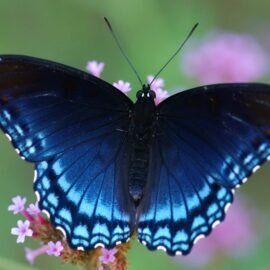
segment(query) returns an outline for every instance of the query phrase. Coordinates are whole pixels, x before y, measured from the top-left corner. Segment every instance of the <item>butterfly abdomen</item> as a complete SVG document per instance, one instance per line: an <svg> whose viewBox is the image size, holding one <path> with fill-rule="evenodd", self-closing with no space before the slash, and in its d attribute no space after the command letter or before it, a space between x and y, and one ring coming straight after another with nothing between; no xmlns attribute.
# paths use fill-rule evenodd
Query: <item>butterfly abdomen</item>
<svg viewBox="0 0 270 270"><path fill-rule="evenodd" d="M148 172L149 162L149 143L147 143L143 141L136 141L131 144L131 146L129 168L129 192L132 197L135 201L135 202L139 202L142 196L143 192L146 182Z"/></svg>

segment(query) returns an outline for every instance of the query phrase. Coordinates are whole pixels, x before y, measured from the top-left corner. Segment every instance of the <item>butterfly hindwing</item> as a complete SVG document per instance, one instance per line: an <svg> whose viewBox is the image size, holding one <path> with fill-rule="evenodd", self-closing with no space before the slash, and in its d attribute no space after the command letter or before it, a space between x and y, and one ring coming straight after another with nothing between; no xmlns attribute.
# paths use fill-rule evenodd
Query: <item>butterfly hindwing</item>
<svg viewBox="0 0 270 270"><path fill-rule="evenodd" d="M51 220L56 227L64 229L67 234L69 245L73 248L82 248L86 250L92 249L97 245L102 244L108 248L114 247L117 242L124 242L130 237L133 225L134 207L128 194L127 167L127 159L126 155L127 147L127 139L125 134L118 131L111 132L113 133L103 135L64 153L57 156L49 161L44 161L36 165L37 175L37 179L34 186L40 197L40 207L50 213Z"/></svg>
<svg viewBox="0 0 270 270"><path fill-rule="evenodd" d="M227 85L216 85L198 88L183 92L171 97L159 105L158 110L157 130L152 146L148 181L142 201L139 207L138 224L138 239L151 249L163 249L172 255L189 253L194 243L200 238L210 233L213 227L224 219L226 211L233 199L234 189L244 182L270 155L269 127L270 123L270 86L257 84L231 84Z"/></svg>
<svg viewBox="0 0 270 270"><path fill-rule="evenodd" d="M126 241L129 237L133 228L134 206L128 194L127 135L129 124L129 111L133 104L126 96L109 84L89 74L51 62L24 56L0 56L0 125L22 157L31 162L35 162L36 166L34 188L39 198L39 206L49 214L52 222L67 235L68 242L72 248L90 249L97 245L102 245L108 248L113 247L116 243Z"/></svg>
<svg viewBox="0 0 270 270"><path fill-rule="evenodd" d="M141 242L151 249L161 249L167 251L169 255L185 254L189 253L193 243L203 235L207 235L216 224L224 219L225 215L225 208L229 207L233 199L233 193L230 189L220 186L215 180L214 176L205 174L204 159L198 160L194 155L196 153L189 144L184 143L172 132L168 131L163 135L159 135L152 146L151 161L149 176L149 181L146 187L145 195L139 207L139 218L138 237Z"/></svg>

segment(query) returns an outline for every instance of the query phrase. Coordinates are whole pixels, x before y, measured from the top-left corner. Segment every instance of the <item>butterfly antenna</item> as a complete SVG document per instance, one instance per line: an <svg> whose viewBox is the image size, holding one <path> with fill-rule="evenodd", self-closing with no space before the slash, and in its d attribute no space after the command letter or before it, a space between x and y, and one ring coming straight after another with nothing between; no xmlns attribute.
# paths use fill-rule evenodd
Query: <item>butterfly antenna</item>
<svg viewBox="0 0 270 270"><path fill-rule="evenodd" d="M143 83L137 71L134 66L129 59L123 49L119 42L119 41L113 30L111 25L109 21L105 16L104 19L114 39L120 51L128 63L131 68L134 72L136 76L142 87L143 87L144 84Z"/></svg>
<svg viewBox="0 0 270 270"><path fill-rule="evenodd" d="M162 67L156 74L150 83L149 86L151 86L151 85L159 75L166 67L175 57L184 46L191 36L199 24L200 23L196 23L191 30L185 39L176 51Z"/></svg>

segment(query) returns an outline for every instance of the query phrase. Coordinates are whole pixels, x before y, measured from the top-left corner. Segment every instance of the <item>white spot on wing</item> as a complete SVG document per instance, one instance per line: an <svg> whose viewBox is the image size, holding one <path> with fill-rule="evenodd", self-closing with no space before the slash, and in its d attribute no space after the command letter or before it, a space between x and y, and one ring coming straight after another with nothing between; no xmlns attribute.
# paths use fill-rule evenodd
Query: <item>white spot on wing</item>
<svg viewBox="0 0 270 270"><path fill-rule="evenodd" d="M34 170L34 174L33 183L35 183L37 179L37 170Z"/></svg>
<svg viewBox="0 0 270 270"><path fill-rule="evenodd" d="M117 245L119 245L123 243L121 241L117 241L116 244Z"/></svg>
<svg viewBox="0 0 270 270"><path fill-rule="evenodd" d="M194 239L193 243L195 244L201 239L205 238L205 235L201 234L199 235Z"/></svg>
<svg viewBox="0 0 270 270"><path fill-rule="evenodd" d="M102 243L98 243L93 247L96 248L100 247L104 248L104 244Z"/></svg>
<svg viewBox="0 0 270 270"><path fill-rule="evenodd" d="M146 241L141 241L141 242L145 247L147 243L146 242Z"/></svg>
<svg viewBox="0 0 270 270"><path fill-rule="evenodd" d="M66 239L66 233L64 229L60 226L57 226L56 229L60 231L61 231L61 232L63 235L64 239Z"/></svg>
<svg viewBox="0 0 270 270"><path fill-rule="evenodd" d="M242 182L242 183L246 183L248 179L247 177L243 179Z"/></svg>
<svg viewBox="0 0 270 270"><path fill-rule="evenodd" d="M175 255L177 256L182 255L182 252L180 251L176 251Z"/></svg>
<svg viewBox="0 0 270 270"><path fill-rule="evenodd" d="M37 202L41 201L40 200L40 195L38 191L35 191L36 199L37 197Z"/></svg>
<svg viewBox="0 0 270 270"><path fill-rule="evenodd" d="M258 165L256 166L252 169L252 172L254 173L261 167Z"/></svg>
<svg viewBox="0 0 270 270"><path fill-rule="evenodd" d="M50 218L50 213L46 210L42 210L42 212L46 215L49 220Z"/></svg>
<svg viewBox="0 0 270 270"><path fill-rule="evenodd" d="M12 141L12 139L10 135L6 133L5 132L5 136L9 139L7 140Z"/></svg>
<svg viewBox="0 0 270 270"><path fill-rule="evenodd" d="M231 203L227 203L225 207L225 212L226 214L229 209L231 205Z"/></svg>
<svg viewBox="0 0 270 270"><path fill-rule="evenodd" d="M216 220L212 225L212 229L213 229L218 226L221 222L218 220Z"/></svg>
<svg viewBox="0 0 270 270"><path fill-rule="evenodd" d="M83 246L78 246L77 249L78 250L84 251L85 250Z"/></svg>
<svg viewBox="0 0 270 270"><path fill-rule="evenodd" d="M157 250L161 250L165 252L168 250L163 246L162 247L161 245L157 247Z"/></svg>

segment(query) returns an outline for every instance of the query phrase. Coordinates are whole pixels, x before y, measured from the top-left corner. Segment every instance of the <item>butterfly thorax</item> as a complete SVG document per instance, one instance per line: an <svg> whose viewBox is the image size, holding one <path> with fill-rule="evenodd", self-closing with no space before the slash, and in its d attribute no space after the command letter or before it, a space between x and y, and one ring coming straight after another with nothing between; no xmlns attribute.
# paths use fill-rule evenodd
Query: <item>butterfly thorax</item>
<svg viewBox="0 0 270 270"><path fill-rule="evenodd" d="M137 100L132 111L131 122L129 133L130 139L130 149L129 172L129 191L134 200L138 203L141 199L146 182L148 170L149 162L150 146L155 127L155 117L156 109L154 101L155 96L154 92L150 89L148 85L141 90L137 92Z"/></svg>

